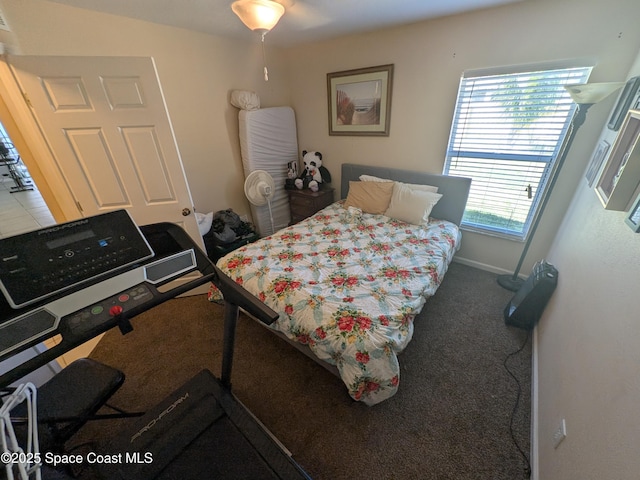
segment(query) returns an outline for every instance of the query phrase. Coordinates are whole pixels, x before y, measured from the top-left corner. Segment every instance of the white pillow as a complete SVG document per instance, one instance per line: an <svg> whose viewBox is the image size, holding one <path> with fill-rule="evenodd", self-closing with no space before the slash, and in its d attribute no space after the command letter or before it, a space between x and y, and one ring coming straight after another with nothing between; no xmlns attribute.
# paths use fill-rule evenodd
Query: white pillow
<svg viewBox="0 0 640 480"><path fill-rule="evenodd" d="M434 192L412 189L408 185L395 182L389 206L385 212L386 216L412 224L417 225L424 225L428 223L429 217L433 207L437 204L442 195Z"/></svg>
<svg viewBox="0 0 640 480"><path fill-rule="evenodd" d="M230 101L232 105L243 110L256 110L260 108L260 99L256 93L251 91L234 90L231 94L231 99Z"/></svg>
<svg viewBox="0 0 640 480"><path fill-rule="evenodd" d="M394 182L393 180L362 174L364 175L359 176L359 180L365 182L369 181L370 182L393 182L397 184L405 185L413 189L423 191L428 191L436 193L438 192L438 187L436 186L418 184L414 184L399 182Z"/></svg>
<svg viewBox="0 0 640 480"><path fill-rule="evenodd" d="M359 180L361 181L382 182L391 182L394 180L386 179L364 174L359 176Z"/></svg>
<svg viewBox="0 0 640 480"><path fill-rule="evenodd" d="M417 184L401 183L403 182L395 182L405 186L406 186L413 190L424 191L436 193L438 192L438 187L436 186Z"/></svg>

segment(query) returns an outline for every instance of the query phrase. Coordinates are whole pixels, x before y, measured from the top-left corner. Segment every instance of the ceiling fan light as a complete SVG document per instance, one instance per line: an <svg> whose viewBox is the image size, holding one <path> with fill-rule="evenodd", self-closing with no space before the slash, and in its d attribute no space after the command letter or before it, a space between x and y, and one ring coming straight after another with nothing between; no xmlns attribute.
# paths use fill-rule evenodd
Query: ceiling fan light
<svg viewBox="0 0 640 480"><path fill-rule="evenodd" d="M284 6L274 1L268 0L236 0L231 6L233 11L250 30L265 33L269 31L274 27L285 12Z"/></svg>

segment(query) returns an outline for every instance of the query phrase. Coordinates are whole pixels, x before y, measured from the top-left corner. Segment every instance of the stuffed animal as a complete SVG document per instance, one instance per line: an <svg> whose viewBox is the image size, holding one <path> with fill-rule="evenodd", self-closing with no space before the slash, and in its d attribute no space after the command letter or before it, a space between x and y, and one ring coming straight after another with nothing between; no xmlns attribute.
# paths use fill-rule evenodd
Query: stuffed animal
<svg viewBox="0 0 640 480"><path fill-rule="evenodd" d="M299 189L308 188L314 192L318 191L322 183L331 183L331 178L330 174L326 168L322 166L322 154L319 152L308 152L303 149L302 156L304 167L300 177L296 179L295 186Z"/></svg>
<svg viewBox="0 0 640 480"><path fill-rule="evenodd" d="M298 177L298 164L297 160L293 161L287 163L287 177L285 181L285 189L291 190L296 188L295 183Z"/></svg>

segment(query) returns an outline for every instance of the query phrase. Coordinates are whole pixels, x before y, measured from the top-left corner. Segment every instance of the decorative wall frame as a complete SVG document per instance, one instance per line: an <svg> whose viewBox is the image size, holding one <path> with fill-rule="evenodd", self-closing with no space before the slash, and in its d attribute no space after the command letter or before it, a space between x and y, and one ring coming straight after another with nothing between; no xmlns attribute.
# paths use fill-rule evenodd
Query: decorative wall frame
<svg viewBox="0 0 640 480"><path fill-rule="evenodd" d="M592 187L597 175L610 148L610 143L603 139L598 145L597 149L595 150L587 169L585 176L587 180L589 187Z"/></svg>
<svg viewBox="0 0 640 480"><path fill-rule="evenodd" d="M374 136L389 136L392 88L394 64L384 65L338 72L328 73L327 79L329 129L329 135Z"/></svg>
<svg viewBox="0 0 640 480"><path fill-rule="evenodd" d="M627 214L625 221L626 224L629 225L632 230L637 233L640 232L640 195L638 195Z"/></svg>
<svg viewBox="0 0 640 480"><path fill-rule="evenodd" d="M628 205L640 184L640 110L629 110L626 115L614 142L605 164L600 173L594 190L606 210L626 211Z"/></svg>
<svg viewBox="0 0 640 480"><path fill-rule="evenodd" d="M608 128L615 131L619 129L628 111L631 107L640 89L640 76L636 76L628 80L619 96L608 123Z"/></svg>

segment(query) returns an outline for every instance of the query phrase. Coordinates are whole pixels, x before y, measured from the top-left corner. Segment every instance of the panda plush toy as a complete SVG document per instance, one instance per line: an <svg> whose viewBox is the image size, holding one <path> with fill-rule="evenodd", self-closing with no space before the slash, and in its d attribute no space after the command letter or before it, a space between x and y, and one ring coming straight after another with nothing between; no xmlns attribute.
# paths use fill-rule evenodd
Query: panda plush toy
<svg viewBox="0 0 640 480"><path fill-rule="evenodd" d="M307 188L314 192L318 191L322 183L331 183L331 177L327 169L322 166L322 154L316 151L310 152L303 150L302 153L302 158L304 167L300 176L296 179L295 184L296 188L300 189Z"/></svg>

